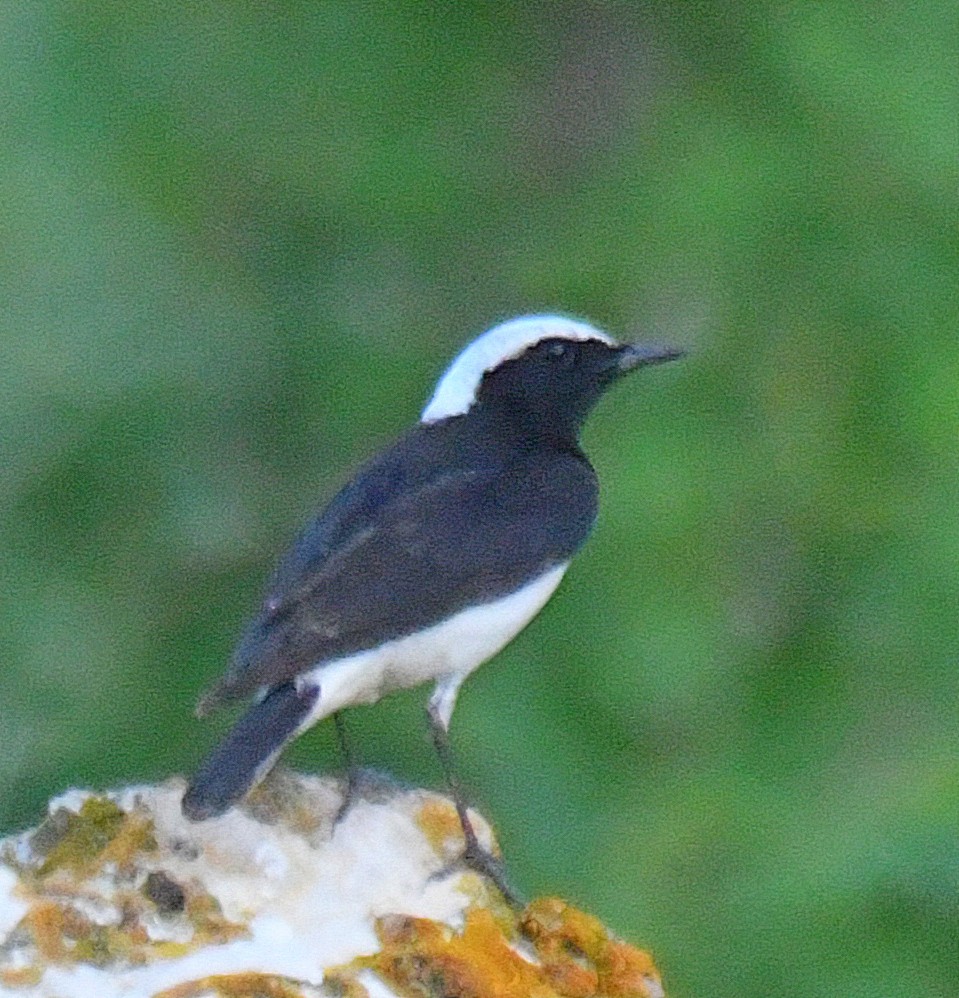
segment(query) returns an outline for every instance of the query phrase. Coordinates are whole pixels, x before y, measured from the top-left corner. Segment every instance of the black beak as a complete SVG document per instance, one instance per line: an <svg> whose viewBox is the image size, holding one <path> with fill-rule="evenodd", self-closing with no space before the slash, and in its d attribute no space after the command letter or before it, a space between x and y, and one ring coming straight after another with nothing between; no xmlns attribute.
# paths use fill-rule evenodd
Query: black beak
<svg viewBox="0 0 959 998"><path fill-rule="evenodd" d="M684 350L677 348L658 345L628 344L620 347L618 353L617 368L620 373L625 373L642 366L665 363L681 358L686 355Z"/></svg>

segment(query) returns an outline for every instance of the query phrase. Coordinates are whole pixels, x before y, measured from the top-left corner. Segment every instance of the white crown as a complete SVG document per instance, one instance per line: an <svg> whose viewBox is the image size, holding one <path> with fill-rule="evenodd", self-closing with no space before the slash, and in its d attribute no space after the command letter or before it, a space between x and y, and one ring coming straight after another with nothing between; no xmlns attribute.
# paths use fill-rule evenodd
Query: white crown
<svg viewBox="0 0 959 998"><path fill-rule="evenodd" d="M517 357L530 347L544 339L559 338L574 340L597 340L611 346L617 345L614 339L587 323L558 315L536 315L519 317L493 327L475 339L460 352L440 379L431 398L421 416L421 422L430 423L467 412L475 402L477 392L484 375L505 361Z"/></svg>

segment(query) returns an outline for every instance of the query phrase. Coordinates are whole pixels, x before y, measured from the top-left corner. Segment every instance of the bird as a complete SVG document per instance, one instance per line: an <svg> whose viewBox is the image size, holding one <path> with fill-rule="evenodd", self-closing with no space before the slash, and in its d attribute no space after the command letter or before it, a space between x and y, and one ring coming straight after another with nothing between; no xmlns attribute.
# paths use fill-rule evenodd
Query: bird
<svg viewBox="0 0 959 998"><path fill-rule="evenodd" d="M598 509L598 479L578 439L587 416L608 388L630 371L680 358L681 349L620 342L582 319L550 314L521 316L495 325L466 345L441 376L416 425L362 467L300 534L275 570L259 610L246 629L222 678L199 700L200 717L232 699L252 699L252 705L201 765L182 798L183 815L196 822L219 816L235 805L267 774L287 744L312 725L349 707L373 703L394 691L434 681L427 709L430 729L462 823L468 858L481 856L452 763L448 732L458 693L466 677L510 642L544 607L594 526ZM488 857L478 862L488 872Z"/></svg>

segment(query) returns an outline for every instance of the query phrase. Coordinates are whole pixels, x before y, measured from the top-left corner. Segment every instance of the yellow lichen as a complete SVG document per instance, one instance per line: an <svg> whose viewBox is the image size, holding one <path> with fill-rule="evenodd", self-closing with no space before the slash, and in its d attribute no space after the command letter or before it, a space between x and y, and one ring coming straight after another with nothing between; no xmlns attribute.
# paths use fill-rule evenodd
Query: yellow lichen
<svg viewBox="0 0 959 998"><path fill-rule="evenodd" d="M78 876L89 876L106 863L114 863L122 870L132 869L140 853L156 849L152 821L143 815L126 813L107 797L89 797L82 805L78 813L62 809L52 816L36 837L42 844L46 838L53 838L37 871L40 877L46 877L60 870L67 870Z"/></svg>
<svg viewBox="0 0 959 998"><path fill-rule="evenodd" d="M342 971L336 970L328 972L324 975L323 983L324 991L329 993L334 998L369 998L369 991L355 978L353 969L345 969Z"/></svg>
<svg viewBox="0 0 959 998"><path fill-rule="evenodd" d="M76 941L71 950L71 957L73 961L102 967L107 966L115 961L116 957L113 947L115 932L111 932L110 927L90 925L84 935Z"/></svg>
<svg viewBox="0 0 959 998"><path fill-rule="evenodd" d="M114 802L106 798L91 797L86 800L77 813L67 812L64 822L64 829L58 840L48 852L39 870L40 876L45 876L64 867L78 874L87 873L94 867L98 858L116 836L128 816Z"/></svg>
<svg viewBox="0 0 959 998"><path fill-rule="evenodd" d="M257 820L268 825L280 824L308 840L318 835L329 836L332 825L332 816L341 797L341 792L334 780L316 781L310 788L310 792L304 792L304 785L299 776L281 766L274 768L262 782L258 784L240 806Z"/></svg>

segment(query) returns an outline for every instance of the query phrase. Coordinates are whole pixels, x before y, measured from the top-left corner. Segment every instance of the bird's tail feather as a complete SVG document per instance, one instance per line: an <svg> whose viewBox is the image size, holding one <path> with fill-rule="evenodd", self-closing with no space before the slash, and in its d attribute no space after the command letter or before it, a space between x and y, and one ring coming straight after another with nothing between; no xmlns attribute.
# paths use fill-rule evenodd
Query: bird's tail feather
<svg viewBox="0 0 959 998"><path fill-rule="evenodd" d="M182 811L189 820L200 821L220 815L240 800L267 772L286 743L297 734L320 694L319 687L314 685L298 688L293 682L280 685L270 691L264 699L257 703L239 720L226 737L207 758L190 784L182 800Z"/></svg>

